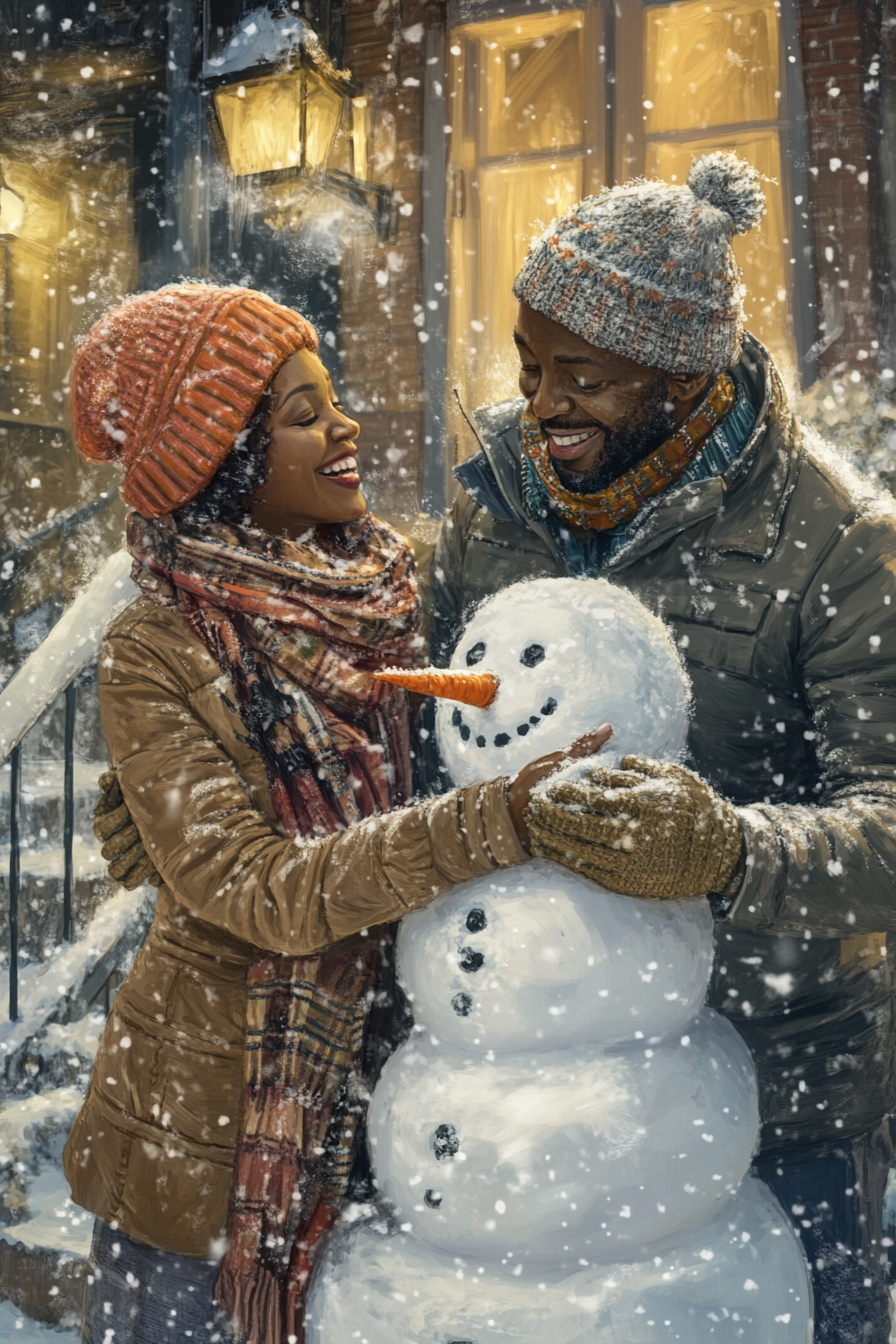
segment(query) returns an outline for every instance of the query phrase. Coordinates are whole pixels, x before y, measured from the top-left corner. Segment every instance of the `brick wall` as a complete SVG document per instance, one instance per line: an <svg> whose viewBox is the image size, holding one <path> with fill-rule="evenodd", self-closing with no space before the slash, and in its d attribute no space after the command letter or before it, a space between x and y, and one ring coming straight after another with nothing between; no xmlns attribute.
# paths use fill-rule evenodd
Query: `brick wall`
<svg viewBox="0 0 896 1344"><path fill-rule="evenodd" d="M825 346L818 358L821 373L838 368L874 368L884 336L882 307L886 284L886 230L884 221L879 80L881 17L878 4L864 0L798 0L802 65L807 108L811 206L814 231L815 272L821 343Z"/></svg>
<svg viewBox="0 0 896 1344"><path fill-rule="evenodd" d="M361 446L372 506L382 513L414 513L420 497L423 388L417 318L422 312L420 219L421 215L423 98L426 24L439 21L438 8L419 0L352 0L346 7L344 63L363 86L370 105L371 125L369 152L373 180L392 187L398 207L393 236L383 244L366 234L347 254L343 266L341 346L344 390L348 404L360 415L362 426Z"/></svg>

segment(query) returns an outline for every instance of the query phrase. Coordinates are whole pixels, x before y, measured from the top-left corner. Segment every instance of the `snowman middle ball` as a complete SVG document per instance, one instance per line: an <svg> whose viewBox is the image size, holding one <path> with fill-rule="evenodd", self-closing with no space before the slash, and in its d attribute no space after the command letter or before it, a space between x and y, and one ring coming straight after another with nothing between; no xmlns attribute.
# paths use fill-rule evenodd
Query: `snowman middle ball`
<svg viewBox="0 0 896 1344"><path fill-rule="evenodd" d="M729 1022L711 1010L704 1010L680 1039L642 1046L587 1047L533 1054L460 1056L418 1032L387 1062L370 1104L369 1132L378 1184L402 1221L411 1223L415 1235L453 1253L497 1257L507 1253L551 1260L564 1245L591 1260L627 1260L703 1221L730 1198L747 1171L758 1135L758 1101L755 1072L747 1047Z"/></svg>
<svg viewBox="0 0 896 1344"><path fill-rule="evenodd" d="M536 861L464 884L402 920L398 943L399 978L411 1001L415 1020L447 1045L457 1048L480 1046L500 1051L549 1049L593 1041L610 1044L672 1035L691 1020L705 998L712 966L712 916L706 901L645 902L614 894L550 861Z"/></svg>

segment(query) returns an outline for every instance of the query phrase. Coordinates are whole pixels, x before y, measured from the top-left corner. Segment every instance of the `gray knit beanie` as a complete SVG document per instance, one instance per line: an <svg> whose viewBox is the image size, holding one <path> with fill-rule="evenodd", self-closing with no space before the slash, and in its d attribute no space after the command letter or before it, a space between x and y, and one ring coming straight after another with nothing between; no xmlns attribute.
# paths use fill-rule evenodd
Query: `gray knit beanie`
<svg viewBox="0 0 896 1344"><path fill-rule="evenodd" d="M758 172L730 152L713 152L694 162L684 187L639 179L583 199L533 243L512 287L516 298L599 348L611 350L648 367L676 373L717 373L732 363L739 352L743 332L742 277L731 248L732 236L747 232L766 210Z"/></svg>

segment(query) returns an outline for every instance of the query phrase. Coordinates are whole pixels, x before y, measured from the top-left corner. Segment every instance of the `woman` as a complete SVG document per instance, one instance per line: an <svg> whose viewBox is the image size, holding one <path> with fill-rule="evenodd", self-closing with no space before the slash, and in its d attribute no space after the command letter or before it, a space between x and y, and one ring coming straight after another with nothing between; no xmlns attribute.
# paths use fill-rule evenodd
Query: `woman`
<svg viewBox="0 0 896 1344"><path fill-rule="evenodd" d="M315 1247L337 1212L349 1179L366 1076L388 1048L388 924L461 881L525 860L523 814L533 784L558 764L556 756L535 763L513 781L498 780L412 806L410 733L405 693L371 677L377 668L421 662L420 617L410 552L401 537L366 513L356 454L357 425L343 412L317 354L317 336L304 318L251 291L184 284L129 300L93 328L76 354L72 386L77 443L84 456L120 463L135 581L144 596L110 625L100 660L100 702L110 754L127 808L160 879L155 921L107 1023L88 1093L65 1150L66 1173L76 1202L98 1216L84 1333L87 1344L159 1344L160 1340L244 1338L266 1344L301 1338L303 1301ZM576 743L577 755L596 750L607 730Z"/></svg>

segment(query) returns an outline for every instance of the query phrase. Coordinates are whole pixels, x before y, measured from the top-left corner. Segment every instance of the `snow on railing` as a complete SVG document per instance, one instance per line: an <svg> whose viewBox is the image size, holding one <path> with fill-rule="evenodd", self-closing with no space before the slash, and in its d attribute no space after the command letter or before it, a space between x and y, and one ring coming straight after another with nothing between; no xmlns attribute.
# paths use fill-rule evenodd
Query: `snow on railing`
<svg viewBox="0 0 896 1344"><path fill-rule="evenodd" d="M138 595L130 577L132 557L121 549L108 558L98 572L63 615L44 640L0 693L0 765L4 762L47 708L97 655L105 628L113 616Z"/></svg>
<svg viewBox="0 0 896 1344"><path fill-rule="evenodd" d="M9 955L9 1019L18 1018L18 904L20 885L19 803L21 772L20 748L24 736L59 695L65 694L63 821L63 940L70 941L73 879L75 679L97 656L105 629L114 616L138 595L130 577L132 557L122 549L110 557L0 694L0 764L10 758Z"/></svg>

